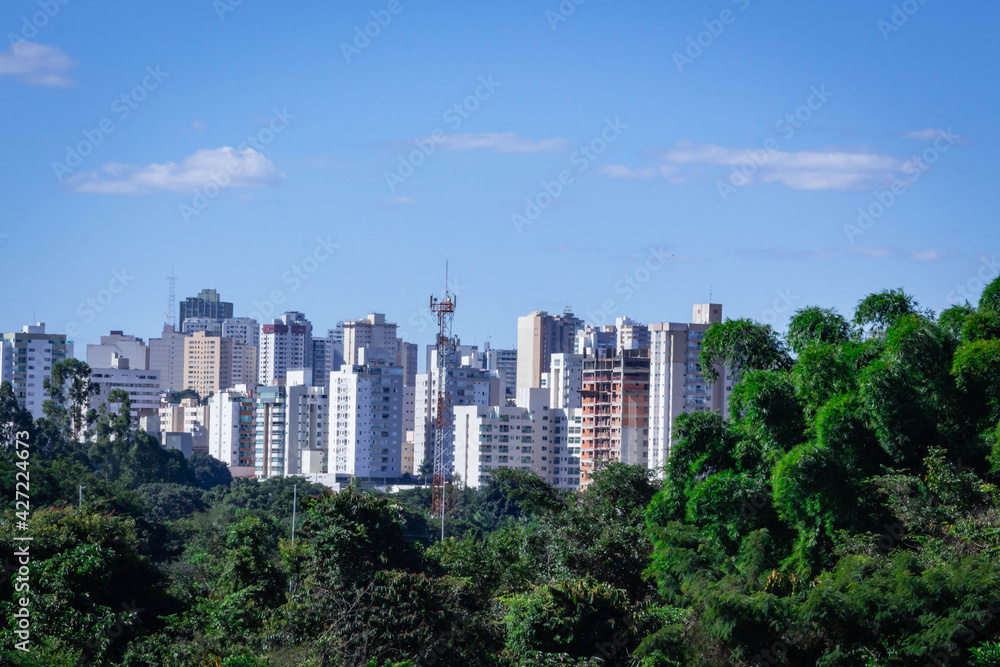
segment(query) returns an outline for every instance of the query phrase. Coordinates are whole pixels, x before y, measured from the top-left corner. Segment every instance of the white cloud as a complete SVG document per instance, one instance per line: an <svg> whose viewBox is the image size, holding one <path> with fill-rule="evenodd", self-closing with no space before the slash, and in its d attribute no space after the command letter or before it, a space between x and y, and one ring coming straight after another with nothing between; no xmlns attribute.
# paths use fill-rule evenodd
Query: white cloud
<svg viewBox="0 0 1000 667"><path fill-rule="evenodd" d="M867 151L831 148L821 150L789 151L726 147L713 144L697 144L689 142L679 142L659 155L662 164L656 166L632 168L621 165L605 165L595 171L610 178L634 180L651 180L662 177L672 184L679 184L689 180L691 173L711 167L727 168L723 181L736 187L762 183L778 183L797 190L832 190L845 191L866 189L890 184L905 164L896 158Z"/></svg>
<svg viewBox="0 0 1000 667"><path fill-rule="evenodd" d="M940 249L904 250L887 246L861 246L842 248L814 248L794 249L787 246L778 246L769 248L735 250L736 255L768 260L803 260L836 259L855 257L874 260L889 259L918 262L927 262L947 260L958 255L955 251Z"/></svg>
<svg viewBox="0 0 1000 667"><path fill-rule="evenodd" d="M417 200L408 196L392 196L380 200L379 205L383 208L395 208L403 206L411 206L416 205Z"/></svg>
<svg viewBox="0 0 1000 667"><path fill-rule="evenodd" d="M284 181L284 175L276 171L273 163L262 154L250 147L239 151L228 146L216 149L202 149L182 159L180 163L169 162L161 164L154 163L144 166L110 163L103 165L99 171L77 174L66 181L69 190L76 193L86 193L128 195L143 195L161 191L189 192L213 183L229 188L259 188L275 186Z"/></svg>
<svg viewBox="0 0 1000 667"><path fill-rule="evenodd" d="M911 130L899 132L898 135L902 138L919 141L933 141L942 138L952 143L960 143L964 144L969 142L969 138L963 135L951 133L950 128L946 130L930 128L919 130Z"/></svg>
<svg viewBox="0 0 1000 667"><path fill-rule="evenodd" d="M902 166L901 161L892 157L869 152L859 152L836 149L791 152L787 151L740 148L728 148L711 144L692 144L684 142L665 152L662 158L668 163L690 165L729 166L742 177L744 173L738 169L746 165L746 183L780 183L797 190L858 190L890 183Z"/></svg>
<svg viewBox="0 0 1000 667"><path fill-rule="evenodd" d="M572 146L565 139L557 138L536 140L522 137L515 132L503 133L469 133L445 135L428 135L417 140L422 142L431 141L437 144L439 149L447 151L482 150L503 153L527 153L560 152L569 150Z"/></svg>
<svg viewBox="0 0 1000 667"><path fill-rule="evenodd" d="M677 174L679 170L675 165L661 165L658 167L642 167L632 168L617 164L608 164L599 166L595 169L595 173L606 176L613 179L642 181L646 181L660 178L669 179Z"/></svg>
<svg viewBox="0 0 1000 667"><path fill-rule="evenodd" d="M0 75L12 75L21 81L30 85L52 87L67 87L72 85L72 81L62 73L75 65L71 58L56 47L31 42L22 41L12 44L6 52L0 53Z"/></svg>

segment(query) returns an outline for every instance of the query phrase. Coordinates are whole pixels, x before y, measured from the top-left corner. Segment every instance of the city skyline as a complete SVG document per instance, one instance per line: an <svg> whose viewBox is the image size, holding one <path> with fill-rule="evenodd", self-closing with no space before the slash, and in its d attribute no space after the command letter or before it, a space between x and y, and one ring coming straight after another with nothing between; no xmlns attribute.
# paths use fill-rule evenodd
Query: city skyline
<svg viewBox="0 0 1000 667"><path fill-rule="evenodd" d="M592 325L623 315L646 322L683 319L691 302L724 302L729 317L750 317L782 327L794 309L816 304L850 314L856 301L876 289L902 287L938 312L1000 273L993 250L1000 234L990 206L991 161L999 137L990 112L997 94L997 47L989 37L1000 8L979 3L959 10L940 3L847 2L825 7L778 8L747 0L701 5L611 5L593 2L495 3L461 12L395 0L355 6L290 6L279 12L223 0L215 3L6 3L2 14L5 38L0 44L0 89L11 110L2 146L11 159L0 165L0 258L17 288L5 294L0 331L43 320L56 333L75 325L78 350L114 328L147 338L158 334L167 305L167 274L177 272L177 299L214 287L246 317L281 294L272 316L299 309L325 330L341 319L382 311L417 343L431 343L427 296L441 293L446 260L459 301L455 327L464 342L514 347L517 316L568 307Z"/></svg>

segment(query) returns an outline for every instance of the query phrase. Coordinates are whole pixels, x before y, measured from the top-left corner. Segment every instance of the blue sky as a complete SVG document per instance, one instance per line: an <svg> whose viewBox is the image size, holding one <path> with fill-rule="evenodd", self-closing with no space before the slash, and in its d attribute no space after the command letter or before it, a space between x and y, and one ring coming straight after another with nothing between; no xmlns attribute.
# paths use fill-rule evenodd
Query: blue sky
<svg viewBox="0 0 1000 667"><path fill-rule="evenodd" d="M79 349L113 328L150 338L163 327L170 271L176 271L178 299L212 286L243 315L302 309L320 331L371 311L384 312L416 343L431 342L426 298L442 291L446 259L459 296L454 331L467 343L515 344L517 315L569 306L595 324L625 314L641 321L688 320L692 303L714 298L730 317L747 316L783 326L793 309L817 303L847 312L868 291L901 286L938 311L997 275L996 174L1000 5L985 1L767 3L757 0L630 2L545 2L421 3L404 0L348 3L184 0L175 2L6 1L0 10L0 109L0 262L5 274L0 330L11 331L36 318L72 335Z"/></svg>

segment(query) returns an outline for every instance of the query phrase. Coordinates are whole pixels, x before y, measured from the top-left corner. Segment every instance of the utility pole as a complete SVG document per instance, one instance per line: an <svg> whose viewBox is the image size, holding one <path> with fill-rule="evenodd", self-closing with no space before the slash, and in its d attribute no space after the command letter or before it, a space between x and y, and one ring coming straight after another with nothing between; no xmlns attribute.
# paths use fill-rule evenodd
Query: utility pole
<svg viewBox="0 0 1000 667"><path fill-rule="evenodd" d="M296 518L297 498L297 484L293 484L293 510L292 517L291 540L291 546L294 546L294 538ZM289 586L289 593L292 593L292 579L290 575Z"/></svg>
<svg viewBox="0 0 1000 667"><path fill-rule="evenodd" d="M83 486L85 485L80 485L79 488L79 492L78 507L82 507L82 490L87 487Z"/></svg>

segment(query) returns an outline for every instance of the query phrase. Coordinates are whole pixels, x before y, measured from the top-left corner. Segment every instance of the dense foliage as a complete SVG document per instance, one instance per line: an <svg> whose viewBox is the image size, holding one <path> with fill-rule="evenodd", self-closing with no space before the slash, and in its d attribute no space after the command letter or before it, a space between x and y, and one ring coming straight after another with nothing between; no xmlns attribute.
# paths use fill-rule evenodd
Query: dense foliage
<svg viewBox="0 0 1000 667"><path fill-rule="evenodd" d="M851 320L830 309L807 307L794 314L784 340L766 326L743 319L714 325L703 340L702 365L729 364L735 384L727 415L691 413L677 420L675 445L663 473L611 463L584 492L559 492L531 473L500 469L483 489L450 488L444 541L425 486L388 495L352 487L337 494L302 479L232 480L223 466L201 456L186 460L135 429L124 394L109 396L110 404L90 412L86 365L77 362L58 368L43 418L34 422L15 403L9 385L0 386L1 475L5 513L0 528L5 569L0 600L7 622L0 630L0 663L22 665L410 667L436 665L469 667L743 665L1000 665L1000 521L994 477L1000 466L1000 280L992 283L978 305L954 306L936 318L899 289L863 298ZM15 536L31 534L32 645L29 654L14 649ZM32 510L27 531L16 526L15 473L30 469ZM19 467L12 441L17 432L28 432L31 465ZM291 527L293 484L299 485L296 530Z"/></svg>

